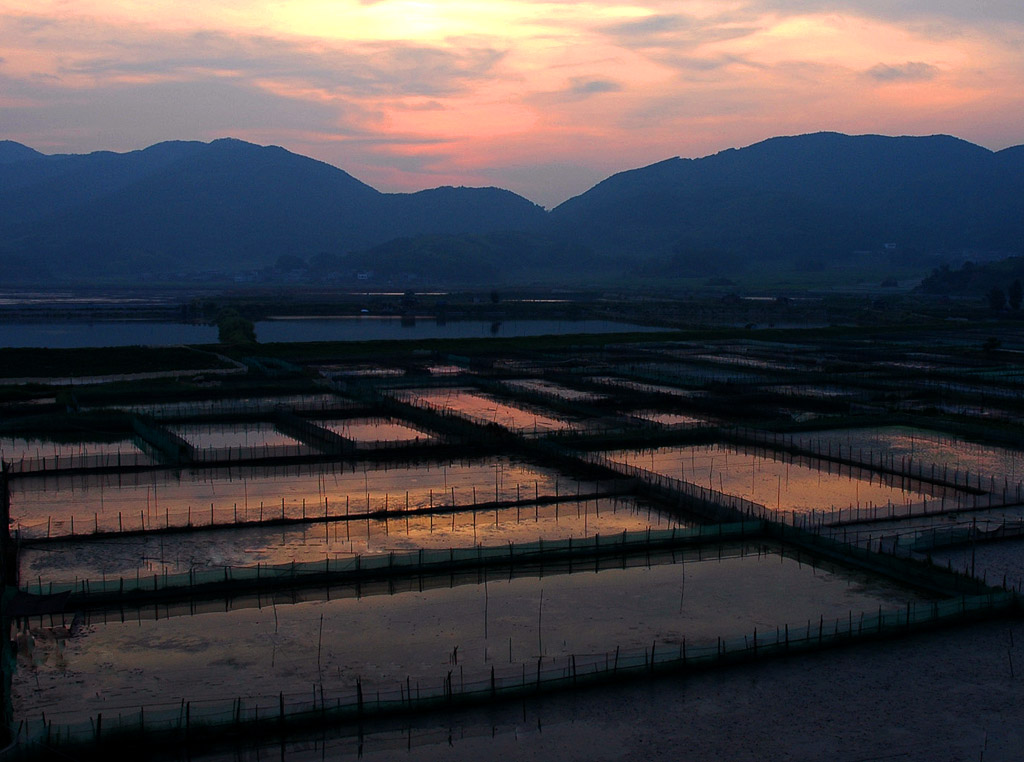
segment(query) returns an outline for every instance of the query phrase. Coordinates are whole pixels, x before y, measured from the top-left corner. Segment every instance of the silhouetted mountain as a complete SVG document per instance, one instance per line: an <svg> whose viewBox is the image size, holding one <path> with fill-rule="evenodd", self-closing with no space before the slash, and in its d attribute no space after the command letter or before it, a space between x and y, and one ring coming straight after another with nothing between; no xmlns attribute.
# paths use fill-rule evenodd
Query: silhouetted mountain
<svg viewBox="0 0 1024 762"><path fill-rule="evenodd" d="M937 265L936 253L1024 254L1024 146L993 152L952 137L897 138L823 133L769 140L700 159L673 159L615 175L549 213L521 197L497 188L440 188L409 194L383 194L333 166L274 147L262 147L236 140L162 143L137 152L46 156L14 142L0 142L0 265L0 279L59 273L66 279L207 270L240 271L308 263L308 275L377 270L387 276L463 281L500 279L537 280L621 273L654 277L728 274L755 266L820 268L843 263L865 251Z"/></svg>
<svg viewBox="0 0 1024 762"><path fill-rule="evenodd" d="M397 239L361 252L354 253L345 259L346 268L365 272L373 271L377 277L397 280L406 283L496 283L512 281L522 283L542 280L579 281L581 263L585 262L584 275L613 274L616 269L615 262L597 257L590 251L575 244L534 233L507 232L470 235L425 235Z"/></svg>
<svg viewBox="0 0 1024 762"><path fill-rule="evenodd" d="M79 156L42 156L5 167L0 176L0 253L28 254L69 276L195 270L234 270L263 268L284 254L305 257L321 252L345 252L375 245L399 236L429 232L453 234L536 227L544 221L543 209L509 192L492 189L447 188L415 194L382 194L335 167L273 147L263 147L225 138L208 144L173 142L126 154L98 153Z"/></svg>
<svg viewBox="0 0 1024 762"><path fill-rule="evenodd" d="M615 175L551 211L556 230L572 232L598 251L612 251L684 267L693 260L728 260L734 268L746 262L829 260L859 251L879 251L889 244L906 253L969 249L1019 252L1024 246L1024 149L1009 149L996 153L952 137L895 138L823 133L770 140L696 160L674 159Z"/></svg>
<svg viewBox="0 0 1024 762"><path fill-rule="evenodd" d="M998 157L1012 167L1014 167L1019 171L1024 171L1024 145L1021 145L1008 148L998 152Z"/></svg>
<svg viewBox="0 0 1024 762"><path fill-rule="evenodd" d="M542 209L528 200L509 191L497 188L441 187L410 194L391 194L387 195L393 228L399 236L423 234L479 233L513 230L534 230L544 223L545 217Z"/></svg>
<svg viewBox="0 0 1024 762"><path fill-rule="evenodd" d="M35 150L16 142L8 140L0 140L0 164L7 164L42 157L43 155Z"/></svg>

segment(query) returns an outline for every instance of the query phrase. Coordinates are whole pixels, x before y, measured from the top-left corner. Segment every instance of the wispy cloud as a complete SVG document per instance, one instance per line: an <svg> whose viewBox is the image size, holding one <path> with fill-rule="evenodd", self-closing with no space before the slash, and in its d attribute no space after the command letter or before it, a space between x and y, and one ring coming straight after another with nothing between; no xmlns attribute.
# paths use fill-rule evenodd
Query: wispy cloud
<svg viewBox="0 0 1024 762"><path fill-rule="evenodd" d="M606 33L616 36L626 38L630 37L647 38L657 37L690 30L695 26L695 18L678 14L654 14L638 19L609 24L603 28Z"/></svg>
<svg viewBox="0 0 1024 762"><path fill-rule="evenodd" d="M867 70L866 74L871 78L881 82L893 82L898 81L909 82L928 81L936 78L940 72L939 68L930 64L922 62L907 62L900 64L889 64L879 63Z"/></svg>
<svg viewBox="0 0 1024 762"><path fill-rule="evenodd" d="M905 0L510 0L423 2L410 0L206 0L183 11L180 0L148 0L141 14L135 4L95 0L0 0L0 135L47 151L128 150L167 138L207 139L227 135L274 143L329 161L384 189L480 183L505 185L549 206L582 189L567 184L676 155L696 156L778 134L820 130L952 133L995 147L1024 142L1024 4L1017 0Z"/></svg>
<svg viewBox="0 0 1024 762"><path fill-rule="evenodd" d="M43 57L49 55L53 73L71 86L144 78L188 80L217 79L255 80L265 78L299 80L306 86L365 96L394 95L436 96L460 91L469 83L488 77L505 53L487 46L451 48L403 43L310 44L307 40L235 35L216 32L150 34L132 38L116 28L94 28L91 43L74 45L74 35L49 35L34 48Z"/></svg>
<svg viewBox="0 0 1024 762"><path fill-rule="evenodd" d="M597 94L617 92L621 90L622 86L618 83L610 80L598 79L574 78L569 88L569 92L574 95L584 97Z"/></svg>

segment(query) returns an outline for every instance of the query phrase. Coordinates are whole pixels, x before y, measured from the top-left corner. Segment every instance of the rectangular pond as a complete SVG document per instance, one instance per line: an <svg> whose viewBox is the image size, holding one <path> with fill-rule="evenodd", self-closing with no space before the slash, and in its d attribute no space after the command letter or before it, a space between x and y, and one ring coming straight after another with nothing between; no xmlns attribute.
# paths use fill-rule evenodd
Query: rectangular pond
<svg viewBox="0 0 1024 762"><path fill-rule="evenodd" d="M481 424L494 424L515 432L536 435L582 427L583 423L566 418L555 417L550 411L505 402L493 396L471 388L442 388L405 390L393 392L395 397L412 404L444 413L456 414Z"/></svg>
<svg viewBox="0 0 1024 762"><path fill-rule="evenodd" d="M272 423L256 421L243 423L195 423L171 425L166 428L198 449L211 449L215 450L237 448L295 446L300 444L296 439L279 431Z"/></svg>
<svg viewBox="0 0 1024 762"><path fill-rule="evenodd" d="M303 317L260 320L255 323L256 338L261 342L358 341L406 339L500 337L662 331L662 328L602 320L471 320L444 322L429 317L406 322L400 317L360 316L341 316L322 318ZM148 345L212 344L218 342L218 328L210 325L141 320L127 321L87 321L6 322L0 325L0 346L15 347L72 348Z"/></svg>
<svg viewBox="0 0 1024 762"><path fill-rule="evenodd" d="M438 441L438 437L415 428L410 423L391 418L378 418L313 419L309 422L327 429L354 442L357 447L368 448L390 444L424 443Z"/></svg>
<svg viewBox="0 0 1024 762"><path fill-rule="evenodd" d="M1024 478L1024 452L1011 448L977 443L955 436L931 430L904 426L884 426L864 428L832 429L793 435L796 442L804 441L818 449L831 443L834 449L840 445L857 453L882 453L899 461L904 458L922 464L933 464L944 468L950 481L956 472L989 475L1014 483Z"/></svg>
<svg viewBox="0 0 1024 762"><path fill-rule="evenodd" d="M572 402L593 402L607 399L607 395L572 388L550 381L539 379L520 379L503 382L505 386L512 390L518 390L530 393L557 398L557 399Z"/></svg>
<svg viewBox="0 0 1024 762"><path fill-rule="evenodd" d="M292 412L323 412L357 407L352 401L333 394L315 394L313 395L295 395L240 397L223 399L185 400L175 402L140 404L122 406L122 409L160 419L165 418L183 418L216 415L221 416L263 414L271 414L280 406Z"/></svg>
<svg viewBox="0 0 1024 762"><path fill-rule="evenodd" d="M350 694L358 677L364 692L422 686L437 690L449 674L454 682L485 680L493 667L498 678L516 677L544 666L564 664L572 656L614 655L616 650L644 649L654 644L671 651L732 636L841 617L853 621L860 613L900 607L921 599L914 591L830 564L812 565L769 543L750 543L702 548L606 566L595 574L593 563L580 573L472 574L433 589L427 584L371 588L331 588L330 599L291 603L289 594L228 606L218 602L191 616L159 605L137 610L88 613L64 624L34 617L16 636L19 661L12 688L15 720L42 715L60 724L103 712L105 724L145 704L148 711L202 701L230 703L237 698L264 699L276 712L279 691L288 697L320 690L327 697Z"/></svg>
<svg viewBox="0 0 1024 762"><path fill-rule="evenodd" d="M719 444L679 447L664 447L648 450L622 450L605 453L614 461L637 467L751 501L784 512L803 513L841 508L869 508L877 506L919 504L941 495L944 491L919 482L907 485L899 479L804 458L794 458L770 451L748 449Z"/></svg>
<svg viewBox="0 0 1024 762"><path fill-rule="evenodd" d="M488 459L457 461L418 461L410 464L328 463L283 467L244 467L110 474L43 476L15 480L11 486L11 513L14 524L26 537L69 533L73 516L77 533L175 525L221 523L285 516L343 515L377 510L461 505L498 500L518 500L540 495L572 497L579 493L590 494L601 488L592 482L582 483L557 471L501 456Z"/></svg>
<svg viewBox="0 0 1024 762"><path fill-rule="evenodd" d="M134 438L102 441L55 441L32 436L0 436L0 460L11 464L15 473L33 471L74 468L150 465L157 462L141 449Z"/></svg>
<svg viewBox="0 0 1024 762"><path fill-rule="evenodd" d="M262 342L353 341L410 339L508 337L555 335L662 331L662 328L604 320L477 320L439 321L431 317L418 317L413 321L397 317L365 316L309 317L266 320L255 322L256 338Z"/></svg>
<svg viewBox="0 0 1024 762"><path fill-rule="evenodd" d="M674 412L651 410L636 410L624 414L647 423L670 428L693 428L717 425L717 421L709 417Z"/></svg>
<svg viewBox="0 0 1024 762"><path fill-rule="evenodd" d="M38 546L24 545L19 555L21 580L30 590L46 592L48 582L145 577L223 567L312 562L361 555L424 549L477 547L562 539L617 535L625 531L659 530L686 527L688 523L633 497L622 496L481 510L473 510L273 527L243 527L226 531L139 535L92 540L88 538Z"/></svg>
<svg viewBox="0 0 1024 762"><path fill-rule="evenodd" d="M638 392L645 394L652 394L690 399L706 396L706 392L702 390L687 389L661 384L643 382L612 376L593 376L586 379L590 382L598 385L615 387L621 389Z"/></svg>

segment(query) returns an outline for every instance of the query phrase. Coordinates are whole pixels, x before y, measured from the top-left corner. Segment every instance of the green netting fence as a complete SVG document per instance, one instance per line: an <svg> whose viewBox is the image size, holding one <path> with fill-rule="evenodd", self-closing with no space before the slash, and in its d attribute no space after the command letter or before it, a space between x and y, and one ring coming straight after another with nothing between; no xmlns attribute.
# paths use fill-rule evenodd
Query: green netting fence
<svg viewBox="0 0 1024 762"><path fill-rule="evenodd" d="M942 515L953 512L988 509L1017 504L1014 492L955 492L934 498L910 502L823 508L800 512L772 509L762 504L637 466L615 461L601 453L582 453L579 457L589 463L640 481L670 498L675 497L687 500L689 507L716 521L734 521L746 517L790 524L794 526L821 531L824 527Z"/></svg>
<svg viewBox="0 0 1024 762"><path fill-rule="evenodd" d="M159 574L91 580L28 583L22 591L43 596L71 593L77 605L124 596L195 594L205 588L215 591L227 588L294 586L336 580L427 574L467 568L478 569L490 566L522 565L540 562L554 564L561 560L608 555L626 555L682 546L686 544L763 537L764 524L758 520L729 524L705 525L667 530L639 530L574 539L541 540L503 545L437 549L425 549L319 560L311 562L241 566L223 566L174 574Z"/></svg>
<svg viewBox="0 0 1024 762"><path fill-rule="evenodd" d="M946 527L934 527L899 537L900 544L914 551L923 552L938 549L1024 537L1024 519L1013 519L1005 518L1000 522L990 520Z"/></svg>
<svg viewBox="0 0 1024 762"><path fill-rule="evenodd" d="M23 543L80 541L155 532L182 532L291 524L363 520L397 520L423 514L479 511L615 497L631 494L631 481L610 479L587 481L569 479L567 491L561 488L557 473L552 482L507 480L491 495L490 486L464 485L413 490L397 493L374 491L350 494L319 495L316 500L293 496L273 501L259 500L188 505L182 511L180 505L173 511L165 504L151 508L148 503L130 512L122 510L105 512L25 515L15 519L14 531ZM266 473L302 473L295 470L275 469Z"/></svg>
<svg viewBox="0 0 1024 762"><path fill-rule="evenodd" d="M784 625L711 641L652 642L649 646L611 649L591 654L562 654L469 675L456 667L430 680L421 679L375 684L350 675L343 684L314 683L303 693L250 694L229 699L192 701L185 698L131 708L124 706L86 717L55 714L17 718L11 727L12 757L28 758L89 747L112 752L145 743L199 743L225 737L253 739L308 727L325 726L447 706L464 706L652 674L681 673L894 636L972 620L1020 615L1020 600L1013 593L993 592L981 595L907 604L903 607Z"/></svg>
<svg viewBox="0 0 1024 762"><path fill-rule="evenodd" d="M875 451L871 449L837 442L809 434L773 432L742 427L723 430L723 436L735 442L753 444L780 451L793 451L852 465L876 472L885 472L908 478L976 493L989 493L990 499L1000 499L1004 502L1020 501L1024 492L1024 483L1011 481L1005 475L997 479L996 475L976 472L909 456Z"/></svg>

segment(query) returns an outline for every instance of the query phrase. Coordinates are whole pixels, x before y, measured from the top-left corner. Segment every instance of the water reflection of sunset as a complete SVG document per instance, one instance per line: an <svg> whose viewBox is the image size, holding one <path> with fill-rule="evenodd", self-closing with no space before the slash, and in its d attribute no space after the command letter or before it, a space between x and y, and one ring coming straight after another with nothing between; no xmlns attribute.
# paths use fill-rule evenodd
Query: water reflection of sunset
<svg viewBox="0 0 1024 762"><path fill-rule="evenodd" d="M913 490L866 473L858 477L832 463L831 472L824 461L820 468L803 463L769 457L765 454L738 450L722 445L689 447L667 447L654 450L609 452L612 459L758 503L769 508L799 513L837 508L916 504L932 497L918 483Z"/></svg>

